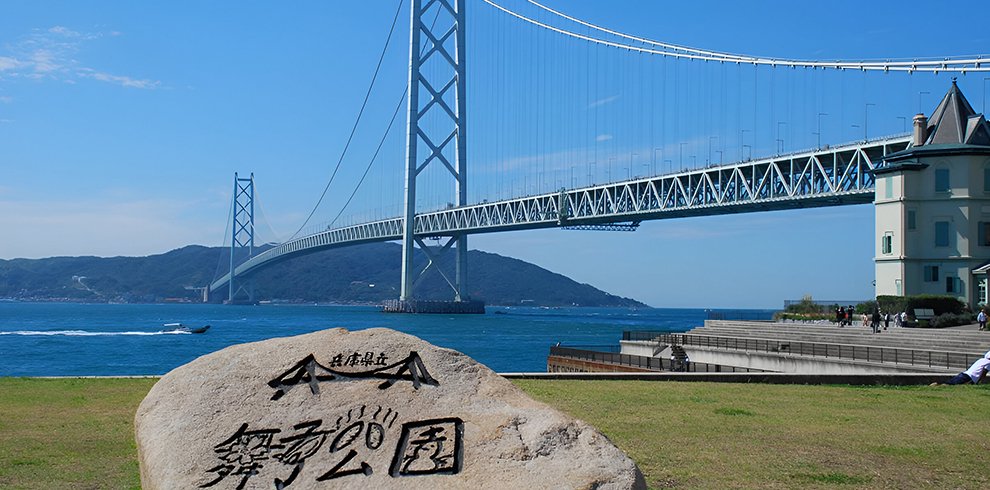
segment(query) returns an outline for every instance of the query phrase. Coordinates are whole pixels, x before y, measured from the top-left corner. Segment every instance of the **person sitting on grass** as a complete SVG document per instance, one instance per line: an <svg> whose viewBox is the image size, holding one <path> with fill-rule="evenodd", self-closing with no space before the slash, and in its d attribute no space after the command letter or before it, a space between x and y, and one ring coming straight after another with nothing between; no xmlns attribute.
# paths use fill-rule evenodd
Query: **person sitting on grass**
<svg viewBox="0 0 990 490"><path fill-rule="evenodd" d="M990 367L990 351L988 351L985 356L979 359L971 365L969 369L960 373L945 383L949 385L970 384L968 383L979 384L985 378ZM937 385L939 383L933 383Z"/></svg>

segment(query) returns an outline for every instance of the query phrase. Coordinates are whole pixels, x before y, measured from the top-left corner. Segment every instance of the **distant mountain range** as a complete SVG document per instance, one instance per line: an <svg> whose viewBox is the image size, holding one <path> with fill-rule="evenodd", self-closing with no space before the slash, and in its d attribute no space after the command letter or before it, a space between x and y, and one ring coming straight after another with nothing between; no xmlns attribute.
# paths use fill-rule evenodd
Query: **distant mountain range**
<svg viewBox="0 0 990 490"><path fill-rule="evenodd" d="M188 246L164 254L141 257L56 257L52 258L0 260L0 297L23 300L97 302L133 302L200 301L202 288L226 272L229 261L228 249L212 247ZM254 275L255 299L272 301L371 304L398 297L401 247L394 243L377 243L335 249L296 258L268 267ZM488 305L647 307L638 301L613 295L520 260L471 249L469 253L468 285L471 298L484 300ZM450 289L439 275L431 272L416 287L417 299L451 299ZM450 266L454 254L445 254L445 266ZM225 292L211 298L217 302L227 297ZM425 258L420 255L418 263L425 263Z"/></svg>

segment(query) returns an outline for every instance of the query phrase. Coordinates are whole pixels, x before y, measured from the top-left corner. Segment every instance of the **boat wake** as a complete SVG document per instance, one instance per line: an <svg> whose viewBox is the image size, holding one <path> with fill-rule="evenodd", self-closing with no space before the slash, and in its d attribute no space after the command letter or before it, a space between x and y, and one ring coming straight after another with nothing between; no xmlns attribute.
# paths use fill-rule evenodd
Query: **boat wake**
<svg viewBox="0 0 990 490"><path fill-rule="evenodd" d="M159 331L154 332L138 331L110 332L98 332L79 330L67 330L37 331L20 330L16 331L0 331L0 335L40 336L143 336L166 335L186 335L190 332L176 331L165 332Z"/></svg>

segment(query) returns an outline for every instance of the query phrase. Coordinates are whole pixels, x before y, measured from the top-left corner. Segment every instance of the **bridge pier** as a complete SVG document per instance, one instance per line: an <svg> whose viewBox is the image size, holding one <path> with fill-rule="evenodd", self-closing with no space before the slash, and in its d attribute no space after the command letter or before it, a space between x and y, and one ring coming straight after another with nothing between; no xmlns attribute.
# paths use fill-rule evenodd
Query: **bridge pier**
<svg viewBox="0 0 990 490"><path fill-rule="evenodd" d="M229 264L230 277L228 285L228 296L224 304L253 304L255 300L253 279L238 280L234 273L238 260L238 255L245 255L244 260L250 259L253 255L254 241L254 180L252 171L249 178L239 178L235 171L231 232L231 245L229 253Z"/></svg>
<svg viewBox="0 0 990 490"><path fill-rule="evenodd" d="M382 306L382 311L388 313L407 313L430 314L485 314L485 304L481 301L448 301L404 300L386 300Z"/></svg>
<svg viewBox="0 0 990 490"><path fill-rule="evenodd" d="M411 0L411 14L406 169L401 288L399 300L387 302L383 311L413 313L484 313L483 303L471 301L467 293L467 235L462 233L450 236L437 254L424 244L417 224L416 205L417 176L431 164L439 162L453 179L456 207L467 206L465 24L465 0L440 0L428 2L424 10L421 0ZM454 302L419 301L415 297L415 285L430 269L436 269L453 291ZM449 250L453 245L456 253L453 281L440 270L436 256ZM417 273L413 262L417 245L427 256L429 261L424 269ZM432 110L435 124L420 126L419 121ZM444 67L427 71L420 70L432 57L440 59L431 64ZM451 109L445 97L449 90L454 90L455 107ZM444 43L452 30L454 35L453 51ZM420 101L420 90L424 85L427 89L425 100ZM422 156L419 152L420 141L426 146ZM437 92L431 87L444 87ZM445 123L437 125L435 119Z"/></svg>

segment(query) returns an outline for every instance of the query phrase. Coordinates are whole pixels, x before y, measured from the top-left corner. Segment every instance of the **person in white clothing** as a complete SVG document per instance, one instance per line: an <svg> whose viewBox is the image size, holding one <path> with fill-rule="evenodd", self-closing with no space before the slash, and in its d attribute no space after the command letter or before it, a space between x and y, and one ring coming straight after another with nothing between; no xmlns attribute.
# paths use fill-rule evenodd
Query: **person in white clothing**
<svg viewBox="0 0 990 490"><path fill-rule="evenodd" d="M973 363L968 370L962 372L945 383L950 385L967 384L971 383L978 384L985 378L990 367L990 350L985 355L985 356Z"/></svg>

